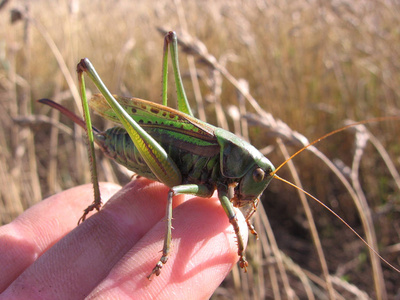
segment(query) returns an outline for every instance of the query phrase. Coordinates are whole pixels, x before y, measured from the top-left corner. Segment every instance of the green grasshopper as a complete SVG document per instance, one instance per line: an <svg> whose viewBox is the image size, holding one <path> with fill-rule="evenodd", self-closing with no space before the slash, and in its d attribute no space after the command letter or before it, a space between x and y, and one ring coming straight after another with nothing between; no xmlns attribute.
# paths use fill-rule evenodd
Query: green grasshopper
<svg viewBox="0 0 400 300"><path fill-rule="evenodd" d="M111 95L88 59L82 59L77 67L80 86L85 122L65 108L47 99L38 100L59 110L77 124L86 129L89 141L89 153L95 197L94 201L85 211L79 222L84 221L88 213L94 209L99 210L101 206L93 141L102 149L105 154L139 175L163 183L171 189L168 195L166 219L167 223L162 255L148 278L159 275L163 266L167 262L171 243L172 200L175 195L190 194L202 197L211 197L216 189L221 204L235 231L238 245L239 265L246 271L248 264L244 253L245 245L239 229L238 220L233 207L241 207L252 203L252 209L247 213L246 221L251 233L257 234L249 221L256 209L260 196L273 178L275 169L271 162L253 146L230 132L201 121L193 116L183 87L178 64L177 38L175 32L170 32L165 36L164 43L162 89L163 105L136 98L127 98ZM101 132L91 125L83 73L89 76L103 95L95 95L90 102L90 107L103 117L121 125ZM177 92L178 110L167 107L167 72L169 47L171 52L171 57ZM233 197L228 197L233 189Z"/></svg>
<svg viewBox="0 0 400 300"><path fill-rule="evenodd" d="M393 269L400 273L400 271L389 263L380 255L352 228L339 216L323 203L309 193L276 175L277 171L290 160L308 147L329 136L354 125L397 118L387 117L363 121L348 125L325 135L299 150L276 169L268 159L252 145L226 130L213 126L194 117L187 100L179 71L177 38L175 32L168 32L164 39L162 82L162 93L163 105L136 98L112 96L87 58L81 60L77 67L85 121L64 107L48 99L38 100L58 110L86 130L89 142L88 153L91 164L92 180L94 191L94 202L86 208L78 224L86 219L89 212L95 209L100 210L102 204L100 195L94 151L94 141L107 156L141 176L163 183L170 188L168 195L166 219L166 231L161 258L147 278L160 275L163 265L167 262L171 244L172 200L174 195L189 194L207 198L212 196L215 190L227 216L234 229L237 238L238 248L239 264L245 271L248 266L244 251L245 247L234 208L252 205L245 217L250 232L257 235L250 221L257 208L260 196L274 177L302 191L322 205L338 218L382 260ZM167 107L167 72L169 47L171 52L171 57L177 93L178 110ZM120 125L102 132L91 125L89 105L101 116ZM93 96L89 104L87 100L83 73L87 74L101 92Z"/></svg>

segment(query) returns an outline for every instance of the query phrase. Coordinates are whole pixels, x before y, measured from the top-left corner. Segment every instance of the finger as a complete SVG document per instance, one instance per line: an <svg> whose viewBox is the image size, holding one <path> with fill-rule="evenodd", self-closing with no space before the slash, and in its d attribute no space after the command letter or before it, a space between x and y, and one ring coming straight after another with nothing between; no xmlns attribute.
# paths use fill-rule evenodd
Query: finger
<svg viewBox="0 0 400 300"><path fill-rule="evenodd" d="M118 260L156 223L164 217L168 188L163 185L142 178L132 182L119 191L103 208L99 213L93 215L61 240L40 257L23 273L12 284L3 295L23 298L29 295L35 295L39 297L52 299L64 294L66 298L78 299L85 296L103 279ZM177 197L177 203L182 198Z"/></svg>
<svg viewBox="0 0 400 300"><path fill-rule="evenodd" d="M147 277L160 257L165 231L165 221L157 223L119 262L88 298L107 299L112 297L138 299L150 298L157 299L208 299L226 276L238 259L236 236L222 207L217 199L193 198L176 208L174 212L171 253L167 262L163 267L160 275L149 281ZM243 237L247 242L247 226L241 213L238 210L239 222Z"/></svg>
<svg viewBox="0 0 400 300"><path fill-rule="evenodd" d="M93 190L91 185L84 185L63 192L50 197L32 207L25 212L12 222L0 228L0 270L2 270L2 276L0 276L0 292L4 290L10 283L30 265L45 251L72 229L76 226L78 218L82 214L83 208L91 202L93 198ZM114 184L101 184L101 190L103 199L107 199L121 187Z"/></svg>

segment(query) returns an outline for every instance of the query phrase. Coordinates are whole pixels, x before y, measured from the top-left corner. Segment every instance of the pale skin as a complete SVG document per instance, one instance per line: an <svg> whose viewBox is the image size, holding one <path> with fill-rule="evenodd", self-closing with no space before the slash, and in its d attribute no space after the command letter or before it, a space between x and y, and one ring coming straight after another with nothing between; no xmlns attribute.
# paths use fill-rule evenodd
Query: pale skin
<svg viewBox="0 0 400 300"><path fill-rule="evenodd" d="M178 196L174 198L173 241L169 259L162 269L161 275L150 281L147 278L158 259L162 248L165 228L164 217L168 188L161 184L150 181L140 177L121 189L118 185L107 183L100 184L103 202L112 197L99 213L93 215L77 227L76 222L82 214L82 210L93 200L93 193L91 185L79 186L50 197L29 209L10 224L0 227L0 293L0 299L111 299L208 299L226 276L238 260L235 234L224 211L216 198L207 199L187 196ZM247 227L242 215L237 211L242 234L247 242Z"/></svg>

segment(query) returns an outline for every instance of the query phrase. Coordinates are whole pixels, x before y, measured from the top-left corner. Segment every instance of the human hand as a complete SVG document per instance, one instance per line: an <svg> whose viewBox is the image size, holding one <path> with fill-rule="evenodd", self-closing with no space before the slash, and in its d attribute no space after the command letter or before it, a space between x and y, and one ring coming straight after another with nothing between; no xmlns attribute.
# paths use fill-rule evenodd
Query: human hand
<svg viewBox="0 0 400 300"><path fill-rule="evenodd" d="M234 264L238 261L236 237L223 209L216 198L207 199L194 197L180 196L174 197L173 225L171 253L159 276L150 281L147 277L161 256L165 229L165 212L168 188L162 185L140 177L122 188L114 184L101 183L102 200L106 200L119 190L102 209L76 228L76 224L83 211L93 200L93 193L91 185L78 186L50 197L32 207L11 223L0 227L0 293L0 299L75 299L90 298L161 299L208 299L226 276ZM238 213L239 221L244 240L247 241L247 227L242 215Z"/></svg>

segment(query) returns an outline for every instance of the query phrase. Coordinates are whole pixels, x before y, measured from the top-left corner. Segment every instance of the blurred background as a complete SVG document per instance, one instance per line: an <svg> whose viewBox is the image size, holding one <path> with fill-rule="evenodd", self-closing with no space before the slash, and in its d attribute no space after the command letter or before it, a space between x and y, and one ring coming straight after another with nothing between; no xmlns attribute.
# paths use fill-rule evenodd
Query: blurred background
<svg viewBox="0 0 400 300"><path fill-rule="evenodd" d="M282 1L203 0L101 1L74 0L66 1L0 1L0 181L0 222L5 225L42 198L91 180L82 132L58 113L36 102L40 98L50 98L80 114L81 106L77 86L76 65L83 56L89 58L112 93L161 102L161 67L164 30L175 30L181 43L180 54L181 70L187 94L195 115L208 122L228 129L248 140L258 148L277 166L304 145L349 122L400 114L400 3L394 0ZM286 184L275 179L264 194L254 221L261 240L250 239L247 254L251 266L246 275L236 267L213 295L213 299L369 299L400 299L400 275L374 257L360 240L327 210ZM400 161L399 120L388 120L355 127L327 138L299 155L278 172L280 176L296 183L325 203L341 216L393 265L400 266L400 178L398 173ZM125 184L130 180L126 171L98 153L101 179ZM111 126L98 117L93 120L96 127L103 129ZM169 99L175 99L172 76ZM88 90L97 92L89 83Z"/></svg>

